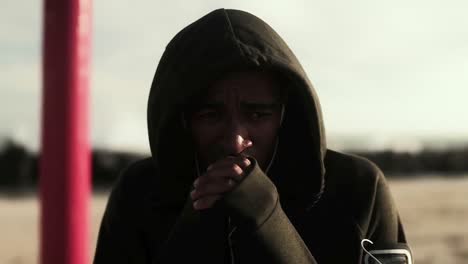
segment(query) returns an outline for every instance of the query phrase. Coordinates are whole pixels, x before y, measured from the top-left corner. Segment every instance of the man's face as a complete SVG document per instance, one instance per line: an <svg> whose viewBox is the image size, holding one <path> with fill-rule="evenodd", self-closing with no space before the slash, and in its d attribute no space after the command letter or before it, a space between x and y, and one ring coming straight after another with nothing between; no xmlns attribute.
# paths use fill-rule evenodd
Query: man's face
<svg viewBox="0 0 468 264"><path fill-rule="evenodd" d="M249 155L254 157L258 162L261 168L265 170L273 152L280 123L282 106L280 102L278 84L270 74L257 72L236 72L228 75L224 78L215 82L208 90L190 114L190 126L195 145L203 168L221 158L231 155Z"/></svg>

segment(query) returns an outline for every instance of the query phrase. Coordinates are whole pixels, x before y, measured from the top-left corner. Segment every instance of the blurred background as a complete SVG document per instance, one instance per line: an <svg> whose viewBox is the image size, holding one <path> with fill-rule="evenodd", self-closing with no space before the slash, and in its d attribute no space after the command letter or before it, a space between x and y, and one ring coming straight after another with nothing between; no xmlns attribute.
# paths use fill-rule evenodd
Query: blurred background
<svg viewBox="0 0 468 264"><path fill-rule="evenodd" d="M466 104L468 91L468 2L463 0L410 0L376 1L369 0L339 1L296 0L263 2L255 0L165 1L95 0L94 5L91 98L91 127L94 194L91 201L91 229L90 254L93 255L97 232L110 188L120 169L133 160L149 155L146 127L146 104L153 75L166 44L179 30L208 12L220 7L240 9L251 12L269 23L286 41L298 57L313 83L321 100L330 148L365 156L379 165L385 173L401 216L416 263L468 263L468 110ZM37 161L40 154L42 1L4 0L0 11L0 264L37 263L38 252L39 202L37 198Z"/></svg>

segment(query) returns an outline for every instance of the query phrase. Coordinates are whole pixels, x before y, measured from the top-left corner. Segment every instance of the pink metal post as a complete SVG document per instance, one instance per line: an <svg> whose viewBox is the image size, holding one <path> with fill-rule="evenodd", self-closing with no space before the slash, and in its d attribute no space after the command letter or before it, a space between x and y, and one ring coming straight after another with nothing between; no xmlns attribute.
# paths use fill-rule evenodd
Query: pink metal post
<svg viewBox="0 0 468 264"><path fill-rule="evenodd" d="M88 205L90 193L90 148L88 134L88 98L91 26L91 0L45 0L44 7L43 73L42 124L40 170L41 228L40 263L45 264L83 264L89 262L88 249Z"/></svg>

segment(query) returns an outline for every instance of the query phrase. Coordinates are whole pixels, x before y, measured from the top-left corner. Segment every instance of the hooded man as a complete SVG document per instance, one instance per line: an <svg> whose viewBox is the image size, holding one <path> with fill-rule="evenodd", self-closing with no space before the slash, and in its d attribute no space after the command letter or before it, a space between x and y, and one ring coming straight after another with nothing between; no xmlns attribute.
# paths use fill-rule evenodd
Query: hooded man
<svg viewBox="0 0 468 264"><path fill-rule="evenodd" d="M152 85L148 103L148 131L152 157L134 163L123 172L113 189L101 224L94 263L365 263L378 263L361 244L366 238L373 242L373 255L381 261L396 263L412 263L400 219L382 172L368 160L327 149L322 115L318 98L313 87L296 57L278 34L261 19L244 11L219 9L206 15L180 31L167 46L158 66Z"/></svg>

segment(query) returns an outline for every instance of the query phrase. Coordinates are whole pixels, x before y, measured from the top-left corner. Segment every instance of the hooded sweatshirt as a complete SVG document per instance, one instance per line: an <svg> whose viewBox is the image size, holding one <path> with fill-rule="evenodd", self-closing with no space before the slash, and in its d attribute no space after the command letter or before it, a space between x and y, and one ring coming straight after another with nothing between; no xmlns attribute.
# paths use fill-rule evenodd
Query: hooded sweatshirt
<svg viewBox="0 0 468 264"><path fill-rule="evenodd" d="M271 263L362 263L373 260L360 244L365 238L375 243L365 249L397 263L409 263L410 257L402 225L384 176L377 166L365 159L327 149L322 114L317 94L298 60L282 38L267 24L259 18L244 11L219 9L202 17L182 30L169 42L156 70L148 101L148 133L152 156L132 164L122 172L111 193L100 227L94 263ZM283 124L280 129L275 153L267 172L262 171L254 158L250 157L252 164L241 182L210 209L200 211L194 210L189 194L198 173L195 151L190 135L182 119L183 110L192 98L226 73L240 70L266 70L282 76L288 94Z"/></svg>

